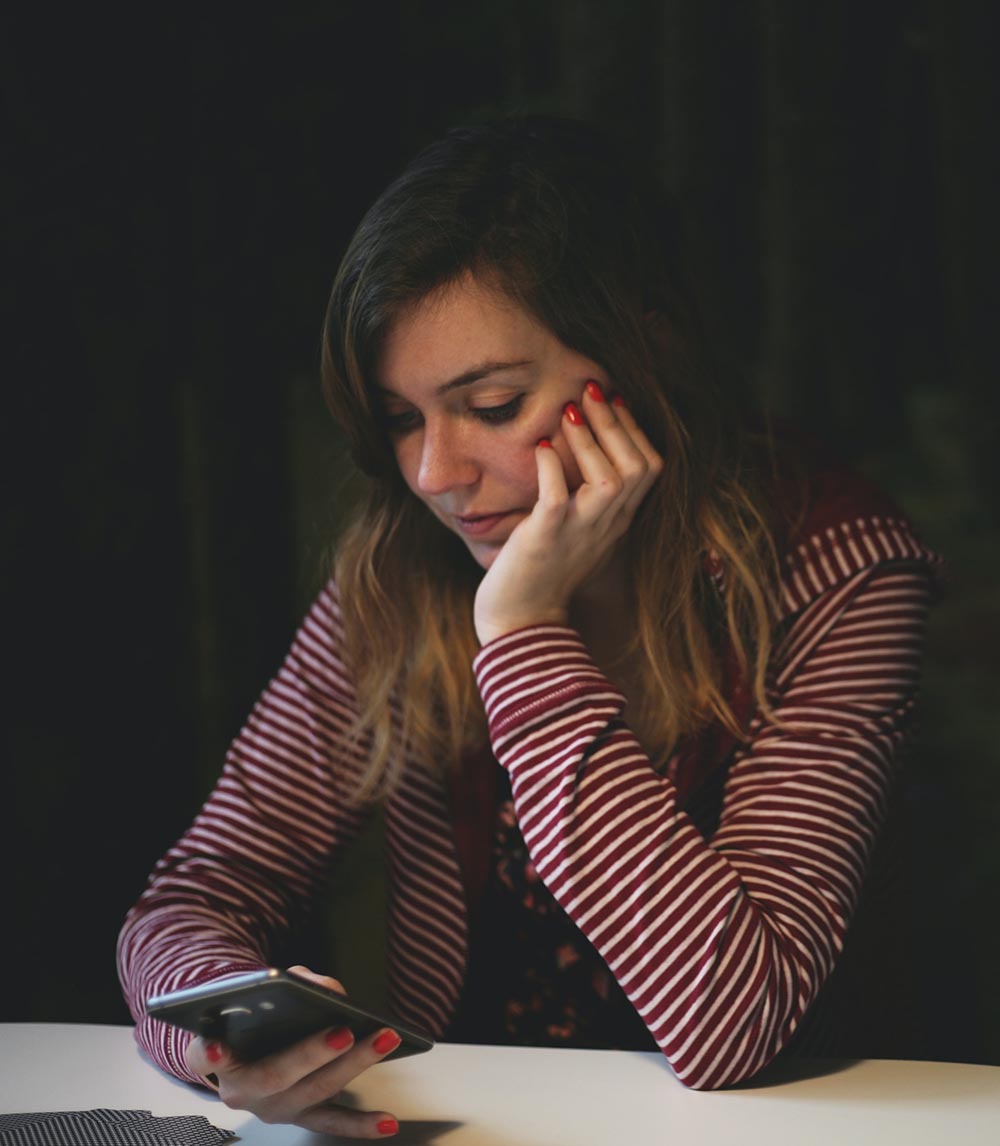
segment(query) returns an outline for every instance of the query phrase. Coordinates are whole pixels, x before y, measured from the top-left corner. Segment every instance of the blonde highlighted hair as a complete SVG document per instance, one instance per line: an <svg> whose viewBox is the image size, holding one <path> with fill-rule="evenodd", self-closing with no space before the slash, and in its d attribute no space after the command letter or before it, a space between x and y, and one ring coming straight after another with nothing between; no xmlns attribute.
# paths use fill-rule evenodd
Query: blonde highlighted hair
<svg viewBox="0 0 1000 1146"><path fill-rule="evenodd" d="M665 471L642 505L626 537L637 619L630 652L641 668L648 710L639 717L665 755L712 720L743 736L725 676L726 657L734 659L748 692L767 711L765 676L775 618L776 563L773 482L768 450L744 432L716 393L695 309L681 272L674 212L653 179L592 126L550 117L519 117L452 132L423 151L367 212L345 254L331 294L324 336L323 370L326 401L349 436L355 461L368 478L367 494L338 545L334 574L343 606L345 653L361 704L355 734L370 746L368 769L356 795L363 801L391 792L407 759L439 774L457 766L468 749L486 739L485 719L470 667L477 648L472 605L481 571L465 548L406 488L396 468L374 394L374 377L383 338L401 310L469 273L524 308L565 344L602 365L665 461ZM724 568L725 590L721 595L706 568L707 554Z"/></svg>

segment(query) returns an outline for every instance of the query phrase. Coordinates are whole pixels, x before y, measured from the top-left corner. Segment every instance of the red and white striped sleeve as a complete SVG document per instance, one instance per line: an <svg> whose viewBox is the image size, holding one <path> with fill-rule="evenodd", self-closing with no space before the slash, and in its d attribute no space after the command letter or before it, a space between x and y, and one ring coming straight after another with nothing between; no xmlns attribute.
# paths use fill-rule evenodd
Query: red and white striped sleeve
<svg viewBox="0 0 1000 1146"><path fill-rule="evenodd" d="M326 588L309 612L280 671L257 703L247 723L229 750L220 780L190 829L156 866L145 891L127 918L117 943L119 972L140 1045L157 1064L183 1079L200 1081L185 1068L183 1056L190 1035L144 1016L144 1000L151 995L266 966L276 944L307 914L334 848L357 833L363 814L345 805L342 786L363 764L364 752L345 735L355 708L353 689L339 658L339 614L331 586Z"/></svg>
<svg viewBox="0 0 1000 1146"><path fill-rule="evenodd" d="M673 783L656 773L623 719L624 698L597 669L575 631L549 626L520 630L487 644L477 657L476 671L498 760L509 770L520 827L539 875L567 913L599 951L684 1084L706 1090L745 1080L767 1064L787 1041L833 967L863 882L914 704L930 581L926 565L911 561L871 565L829 587L795 613L771 662L770 697L778 722L756 718L728 776L719 828L707 842L681 810Z"/></svg>

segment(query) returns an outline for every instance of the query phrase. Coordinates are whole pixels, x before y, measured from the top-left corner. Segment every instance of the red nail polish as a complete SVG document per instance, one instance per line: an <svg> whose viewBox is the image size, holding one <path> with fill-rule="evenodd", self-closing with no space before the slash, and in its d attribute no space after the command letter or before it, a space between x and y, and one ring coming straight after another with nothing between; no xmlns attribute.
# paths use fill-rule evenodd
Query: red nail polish
<svg viewBox="0 0 1000 1146"><path fill-rule="evenodd" d="M605 398L599 384L593 380L589 380L585 386L586 392L590 398L596 402L604 404Z"/></svg>
<svg viewBox="0 0 1000 1146"><path fill-rule="evenodd" d="M624 408L626 404L623 398L619 395L615 395L612 400L613 405L620 408Z"/></svg>
<svg viewBox="0 0 1000 1146"><path fill-rule="evenodd" d="M335 1050L342 1050L349 1046L353 1040L352 1032L346 1027L340 1027L332 1030L326 1034L325 1041L328 1047Z"/></svg>
<svg viewBox="0 0 1000 1146"><path fill-rule="evenodd" d="M537 442L537 446L543 448L552 448L552 442L547 438L543 437Z"/></svg>
<svg viewBox="0 0 1000 1146"><path fill-rule="evenodd" d="M571 424L581 426L585 424L582 414L574 402L570 402L564 408L564 414Z"/></svg>
<svg viewBox="0 0 1000 1146"><path fill-rule="evenodd" d="M373 1042L373 1049L380 1055L388 1053L400 1045L401 1039L399 1035L392 1031L386 1030L381 1033Z"/></svg>
<svg viewBox="0 0 1000 1146"><path fill-rule="evenodd" d="M209 1042L205 1048L205 1054L209 1061L214 1064L218 1064L223 1059L221 1047L217 1042Z"/></svg>
<svg viewBox="0 0 1000 1146"><path fill-rule="evenodd" d="M376 1127L380 1134L387 1135L393 1135L398 1133L399 1127L397 1120L393 1119L383 1119L377 1123Z"/></svg>

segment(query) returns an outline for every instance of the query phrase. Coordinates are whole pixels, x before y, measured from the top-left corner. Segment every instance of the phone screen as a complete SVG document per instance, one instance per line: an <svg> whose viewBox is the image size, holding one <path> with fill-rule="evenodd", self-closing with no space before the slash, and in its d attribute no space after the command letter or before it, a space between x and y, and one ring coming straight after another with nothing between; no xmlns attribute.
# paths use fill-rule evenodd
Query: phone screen
<svg viewBox="0 0 1000 1146"><path fill-rule="evenodd" d="M384 1061L430 1050L434 1044L433 1037L424 1031L404 1026L390 1017L380 1015L354 1003L349 998L286 971L271 969L219 980L210 983L150 998L146 1004L147 1015L227 1045L242 1062L254 1061L332 1026L348 1026L357 1041L386 1026L397 1032L403 1041Z"/></svg>

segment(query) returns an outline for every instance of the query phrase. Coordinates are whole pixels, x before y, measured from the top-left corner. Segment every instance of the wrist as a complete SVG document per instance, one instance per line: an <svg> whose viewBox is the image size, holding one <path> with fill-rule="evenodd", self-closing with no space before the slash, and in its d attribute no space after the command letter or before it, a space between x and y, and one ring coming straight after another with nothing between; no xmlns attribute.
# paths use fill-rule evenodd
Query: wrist
<svg viewBox="0 0 1000 1146"><path fill-rule="evenodd" d="M533 612L520 617L511 615L506 617L475 619L476 634L481 646L519 630L545 625L567 626L569 622L568 610L553 609L542 612Z"/></svg>

